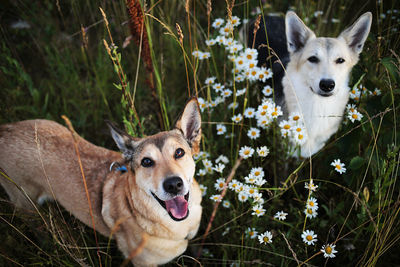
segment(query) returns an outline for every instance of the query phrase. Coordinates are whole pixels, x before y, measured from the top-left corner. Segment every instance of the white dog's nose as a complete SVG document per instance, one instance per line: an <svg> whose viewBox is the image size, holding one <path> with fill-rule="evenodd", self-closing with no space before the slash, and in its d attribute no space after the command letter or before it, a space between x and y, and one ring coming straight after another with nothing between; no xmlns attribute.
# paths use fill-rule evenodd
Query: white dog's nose
<svg viewBox="0 0 400 267"><path fill-rule="evenodd" d="M320 89L325 92L327 93L331 92L334 88L335 87L335 83L334 80L330 79L321 79L319 85Z"/></svg>
<svg viewBox="0 0 400 267"><path fill-rule="evenodd" d="M163 187L166 192L171 194L176 195L182 192L184 185L183 180L179 177L174 176L174 177L167 178L163 183Z"/></svg>

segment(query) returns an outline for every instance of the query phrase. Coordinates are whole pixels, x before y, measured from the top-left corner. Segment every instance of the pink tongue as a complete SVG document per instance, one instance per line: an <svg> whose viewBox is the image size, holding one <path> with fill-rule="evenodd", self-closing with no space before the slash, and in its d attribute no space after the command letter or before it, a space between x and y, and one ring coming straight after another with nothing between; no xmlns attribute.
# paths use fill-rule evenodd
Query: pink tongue
<svg viewBox="0 0 400 267"><path fill-rule="evenodd" d="M188 203L184 198L183 196L178 196L173 199L166 201L165 202L166 206L166 210L171 213L174 218L180 219L184 218L187 214L188 208Z"/></svg>

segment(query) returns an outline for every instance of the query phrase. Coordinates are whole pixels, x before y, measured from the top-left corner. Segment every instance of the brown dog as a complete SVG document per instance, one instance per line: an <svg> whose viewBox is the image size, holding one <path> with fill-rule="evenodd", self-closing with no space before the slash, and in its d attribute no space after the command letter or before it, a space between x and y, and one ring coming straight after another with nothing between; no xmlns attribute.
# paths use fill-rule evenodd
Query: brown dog
<svg viewBox="0 0 400 267"><path fill-rule="evenodd" d="M200 188L194 179L195 165L191 155L198 152L201 135L201 119L197 101L193 99L187 104L175 129L140 139L134 138L110 125L112 136L123 155L92 144L77 136L77 143L93 211L95 227L102 235L115 237L119 248L127 258L141 244L142 249L131 261L136 265L154 265L166 263L184 252L190 239L194 237L198 229L202 210ZM0 126L0 166L6 173L22 190L2 176L0 182L13 202L20 207L33 209L32 204L28 198L39 203L47 198L56 199L62 206L87 225L93 227L89 206L71 132L64 127L54 122L45 120L30 120ZM115 169L117 165L126 166L126 171Z"/></svg>

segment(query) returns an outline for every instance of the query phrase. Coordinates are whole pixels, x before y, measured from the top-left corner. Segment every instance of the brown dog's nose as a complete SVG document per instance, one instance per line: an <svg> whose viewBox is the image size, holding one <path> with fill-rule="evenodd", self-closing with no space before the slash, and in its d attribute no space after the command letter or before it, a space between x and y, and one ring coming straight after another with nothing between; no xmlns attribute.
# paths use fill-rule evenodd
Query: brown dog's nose
<svg viewBox="0 0 400 267"><path fill-rule="evenodd" d="M320 89L325 92L327 93L331 92L334 88L335 87L335 83L334 80L330 79L321 79L319 85Z"/></svg>
<svg viewBox="0 0 400 267"><path fill-rule="evenodd" d="M174 177L167 178L163 183L163 187L166 192L171 194L176 195L182 191L184 186L183 180L179 177L174 176Z"/></svg>

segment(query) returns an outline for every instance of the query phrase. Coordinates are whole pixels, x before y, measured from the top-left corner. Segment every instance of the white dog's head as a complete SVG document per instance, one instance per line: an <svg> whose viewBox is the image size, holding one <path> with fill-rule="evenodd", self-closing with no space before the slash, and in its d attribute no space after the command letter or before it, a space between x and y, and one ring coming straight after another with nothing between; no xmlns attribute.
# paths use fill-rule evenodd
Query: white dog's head
<svg viewBox="0 0 400 267"><path fill-rule="evenodd" d="M355 23L345 30L336 38L331 38L317 37L302 21L294 12L289 11L286 15L286 33L288 50L291 57L290 62L295 65L297 73L302 76L303 86L309 88L312 92L321 96L328 97L336 94L340 88L347 88L348 78L350 72L352 68L357 62L365 41L370 30L372 19L372 14L368 12L362 15Z"/></svg>

